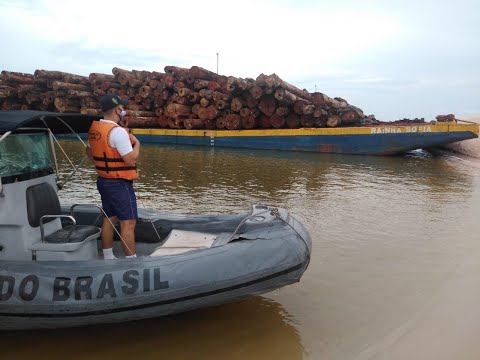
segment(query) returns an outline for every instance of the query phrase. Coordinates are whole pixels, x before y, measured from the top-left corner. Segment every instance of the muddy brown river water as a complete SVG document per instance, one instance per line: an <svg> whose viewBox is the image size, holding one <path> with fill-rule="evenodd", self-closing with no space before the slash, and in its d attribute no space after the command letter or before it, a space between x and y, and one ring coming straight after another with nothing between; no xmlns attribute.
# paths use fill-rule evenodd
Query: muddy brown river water
<svg viewBox="0 0 480 360"><path fill-rule="evenodd" d="M300 283L240 302L168 317L121 324L72 329L0 333L0 359L143 359L342 359L480 359L480 167L455 157L416 152L408 156L388 157L351 156L170 146L143 146L140 162L141 178L136 186L140 207L153 207L168 211L194 213L243 212L253 203L263 203L285 207L306 225L313 239L313 251L310 265ZM100 202L95 187L95 174L90 164L88 169L80 171L60 193L61 200L68 202ZM76 164L83 158L83 151L77 143L62 141Z"/></svg>

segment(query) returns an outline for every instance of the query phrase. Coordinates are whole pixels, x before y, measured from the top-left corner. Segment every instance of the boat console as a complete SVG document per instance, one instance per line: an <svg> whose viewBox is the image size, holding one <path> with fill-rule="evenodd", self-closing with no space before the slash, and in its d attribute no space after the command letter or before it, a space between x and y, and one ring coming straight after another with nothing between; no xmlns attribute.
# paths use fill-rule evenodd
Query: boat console
<svg viewBox="0 0 480 360"><path fill-rule="evenodd" d="M30 130L7 134L3 136L0 142L0 260L30 260L34 261L49 260L85 260L98 258L97 245L96 241L100 235L100 230L97 226L77 225L74 216L62 214L59 200L57 194L55 177L53 169L54 165L53 157L48 134L45 130ZM62 227L62 219L71 222L68 226Z"/></svg>

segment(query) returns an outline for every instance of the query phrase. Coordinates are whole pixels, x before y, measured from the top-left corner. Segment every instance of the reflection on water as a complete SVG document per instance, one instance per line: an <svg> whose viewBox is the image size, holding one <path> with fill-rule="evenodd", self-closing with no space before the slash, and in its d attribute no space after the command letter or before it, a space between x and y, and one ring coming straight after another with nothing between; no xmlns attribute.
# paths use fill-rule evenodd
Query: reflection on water
<svg viewBox="0 0 480 360"><path fill-rule="evenodd" d="M353 359L399 328L428 303L467 255L479 252L480 169L465 166L457 160L416 152L407 156L383 157L226 149L178 146L153 146L143 145L139 165L142 179L136 184L140 207L152 207L175 212L204 213L243 212L253 203L273 204L286 208L305 224L313 239L313 252L309 268L299 283L245 302L185 314L165 319L142 321L135 324L109 326L86 330L69 330L65 335L71 345L76 340L91 344L75 355L79 358L99 359L115 351L115 358L137 355L147 359L171 354L173 358L209 359L213 358L292 359ZM95 172L89 163L87 168L78 172L60 194L64 202L100 202L95 186ZM82 161L84 152L79 144L64 140L63 144L75 163ZM111 334L117 351L101 345L100 338L107 332ZM39 346L50 337L36 332L32 339L40 337ZM19 349L24 355L35 350ZM0 339L4 344L13 339Z"/></svg>
<svg viewBox="0 0 480 360"><path fill-rule="evenodd" d="M108 359L139 358L143 360L156 359L233 359L244 360L254 354L256 359L302 359L304 353L297 330L288 313L275 301L259 297L255 297L238 303L194 311L184 314L123 324L95 326L70 329L34 331L19 333L12 333L1 338L2 359L16 359L41 358L48 354L55 354L55 358L75 359Z"/></svg>
<svg viewBox="0 0 480 360"><path fill-rule="evenodd" d="M405 198L404 191L422 192L422 197L432 197L438 200L448 202L448 197L468 195L468 177L454 171L447 161L428 157L424 153L411 157L390 157L358 156L265 151L252 151L195 147L142 146L140 165L141 178L135 185L142 204L172 211L206 212L211 211L234 211L256 202L273 203L285 206L289 201L304 196L317 201L329 195L340 196L346 201L352 200L350 192L362 189L357 195L363 198L367 195L374 198ZM68 184L69 189L60 194L63 198L78 201L99 200L94 186L96 175L92 165L87 163ZM78 142L63 142L64 149L73 156L73 163L78 164L85 154ZM68 167L67 161L61 157L63 170ZM378 192L379 187L386 187L387 192ZM61 173L64 178L69 170Z"/></svg>

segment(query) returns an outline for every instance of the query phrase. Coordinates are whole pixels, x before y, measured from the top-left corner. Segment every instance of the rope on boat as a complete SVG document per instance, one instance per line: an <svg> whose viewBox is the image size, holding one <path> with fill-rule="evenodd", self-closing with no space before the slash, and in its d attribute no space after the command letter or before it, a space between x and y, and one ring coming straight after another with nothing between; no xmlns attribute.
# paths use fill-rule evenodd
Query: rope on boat
<svg viewBox="0 0 480 360"><path fill-rule="evenodd" d="M0 137L0 142L2 141L12 133L13 132L9 131L7 132Z"/></svg>
<svg viewBox="0 0 480 360"><path fill-rule="evenodd" d="M252 218L268 212L287 225L295 232L305 245L307 250L310 249L305 239L299 234L297 230L284 219L282 217L277 207L273 207L267 206L267 210L247 216L239 224L231 236L228 242L232 241L239 230L244 224L247 221ZM74 170L63 183L57 184L60 190L70 178L78 171L79 167L83 165L88 156L85 156L81 161L77 167L74 165L56 138L44 119L43 117L41 120L49 131L50 135L61 150ZM124 246L131 252L132 252L113 223L107 215L101 206L92 204L78 204L78 206L94 206L98 208L106 219L108 220ZM87 148L87 146L80 137L63 119L57 117L57 119L76 135L85 148ZM161 238L153 222L153 218L150 218L150 222L158 238L161 242ZM138 196L140 203L145 211L151 213L146 207L141 196ZM0 141L10 134L6 132L0 139ZM57 175L58 173L58 166L55 156L55 164L57 168ZM97 223L101 215L99 215L94 223ZM309 260L311 258L308 250L307 252ZM136 194L139 194L138 190Z"/></svg>
<svg viewBox="0 0 480 360"><path fill-rule="evenodd" d="M291 225L284 219L282 217L277 207L272 207L268 206L267 205L268 209L259 213L254 213L256 214L249 215L242 220L233 233L228 241L228 242L232 241L235 236L240 228L244 225L244 223L250 219L268 212L275 217L283 222L291 228L298 236L302 241L306 247L308 259L310 260L310 252L308 251L309 247L307 242L299 232Z"/></svg>
<svg viewBox="0 0 480 360"><path fill-rule="evenodd" d="M50 136L55 142L62 152L74 170L67 178L63 183L56 185L61 189L65 184L78 170L88 157L87 155L83 158L78 166L74 165L61 145L52 132L45 120L42 118L43 123L48 130ZM127 248L130 253L132 253L132 251L124 240L119 232L116 227L107 215L101 206L94 204L78 204L78 206L94 206L98 208L104 216L109 222L118 236L122 244ZM59 120L74 134L78 137L85 148L88 147L79 136L73 130L66 122L59 118L56 118ZM58 169L57 160L55 156L55 164L57 169L57 175L58 173ZM95 221L94 224L99 220L100 214ZM54 154L55 155L54 149L52 149ZM73 208L75 205L71 207ZM88 190L91 191L91 189Z"/></svg>

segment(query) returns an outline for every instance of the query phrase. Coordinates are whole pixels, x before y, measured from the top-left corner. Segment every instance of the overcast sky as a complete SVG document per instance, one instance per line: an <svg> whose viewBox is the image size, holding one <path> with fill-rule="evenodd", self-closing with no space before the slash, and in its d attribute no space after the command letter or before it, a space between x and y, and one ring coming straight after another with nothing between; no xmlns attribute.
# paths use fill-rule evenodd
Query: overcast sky
<svg viewBox="0 0 480 360"><path fill-rule="evenodd" d="M330 0L326 1L298 0L263 1L259 0L225 1L202 0L150 1L54 0L48 1L0 0L0 70L6 70L32 73L37 69L57 70L84 75L94 72L110 73L114 66L129 69L162 71L166 65L189 67L195 65L216 71L218 54L219 74L256 78L261 73L275 73L288 82L312 92L318 90L332 97L341 97L382 120L421 117L431 120L438 114L453 113L460 117L480 113L480 0L383 0Z"/></svg>

